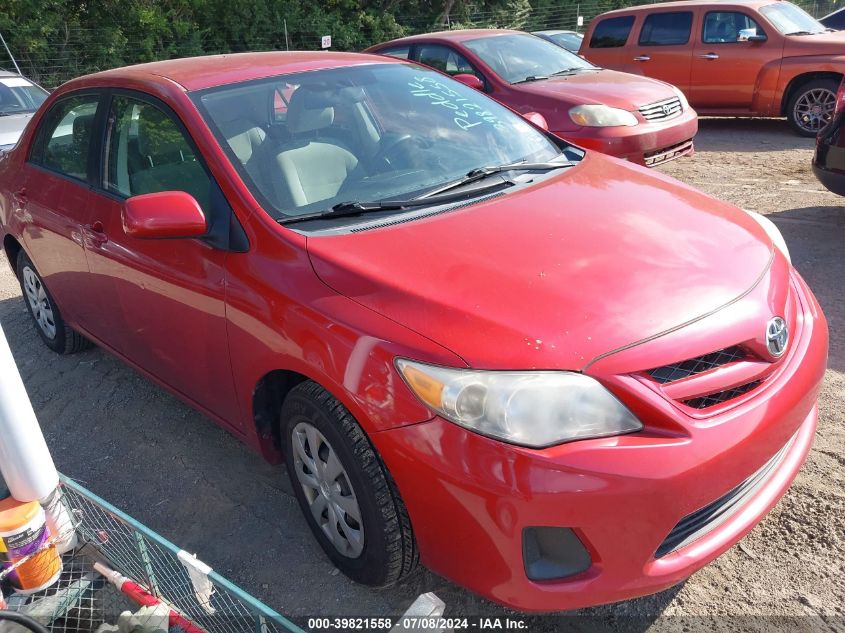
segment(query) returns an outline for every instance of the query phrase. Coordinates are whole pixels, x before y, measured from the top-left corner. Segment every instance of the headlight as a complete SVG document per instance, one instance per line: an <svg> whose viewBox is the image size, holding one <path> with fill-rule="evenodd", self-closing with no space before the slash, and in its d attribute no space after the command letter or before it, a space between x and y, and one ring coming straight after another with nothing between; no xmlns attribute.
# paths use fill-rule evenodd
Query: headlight
<svg viewBox="0 0 845 633"><path fill-rule="evenodd" d="M791 257L787 246L782 234L775 224L764 215L759 213L745 210L766 232L774 244L783 254L791 264Z"/></svg>
<svg viewBox="0 0 845 633"><path fill-rule="evenodd" d="M439 367L397 358L397 367L411 389L421 401L448 420L475 432L510 443L532 447L544 447L574 440L626 433L642 429L642 425L628 409L597 381L582 374L562 371L479 371Z"/></svg>
<svg viewBox="0 0 845 633"><path fill-rule="evenodd" d="M682 107L682 111L687 111L690 107L689 103L685 95L678 87L672 86L673 89L676 95L679 99L681 103Z"/></svg>
<svg viewBox="0 0 845 633"><path fill-rule="evenodd" d="M636 126L638 121L634 114L625 110L604 105L582 105L574 107L569 110L569 115L573 122L580 126L591 127Z"/></svg>

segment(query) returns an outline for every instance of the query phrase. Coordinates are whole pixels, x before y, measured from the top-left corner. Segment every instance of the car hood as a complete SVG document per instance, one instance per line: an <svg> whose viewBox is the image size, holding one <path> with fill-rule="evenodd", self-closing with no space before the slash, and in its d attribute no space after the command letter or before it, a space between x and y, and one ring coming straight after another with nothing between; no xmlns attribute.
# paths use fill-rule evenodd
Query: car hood
<svg viewBox="0 0 845 633"><path fill-rule="evenodd" d="M772 243L757 223L744 212L671 179L591 152L578 166L545 181L445 213L350 234L307 238L307 248L316 274L332 289L435 341L462 357L472 367L492 369L516 368L581 369L597 356L660 334L713 312L749 291L767 270L772 258Z"/></svg>
<svg viewBox="0 0 845 633"><path fill-rule="evenodd" d="M569 75L565 75L539 81L513 86L528 94L559 99L571 105L590 104L603 104L632 111L644 105L677 96L670 85L650 78L606 69L595 71L584 71Z"/></svg>
<svg viewBox="0 0 845 633"><path fill-rule="evenodd" d="M18 141L22 133L29 121L32 117L34 113L22 113L4 116L0 116L0 146L14 144Z"/></svg>
<svg viewBox="0 0 845 633"><path fill-rule="evenodd" d="M845 57L845 31L835 31L806 36L786 36L785 56L813 55L832 55L840 58Z"/></svg>

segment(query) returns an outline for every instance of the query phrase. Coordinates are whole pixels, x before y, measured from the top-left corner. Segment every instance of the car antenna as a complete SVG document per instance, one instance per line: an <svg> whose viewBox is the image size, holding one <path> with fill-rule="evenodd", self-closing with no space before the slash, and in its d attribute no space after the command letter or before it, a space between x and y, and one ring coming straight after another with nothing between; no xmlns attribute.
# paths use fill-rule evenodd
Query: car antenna
<svg viewBox="0 0 845 633"><path fill-rule="evenodd" d="M0 41L3 45L11 60L18 74L22 76L22 73L4 38L0 32Z"/></svg>

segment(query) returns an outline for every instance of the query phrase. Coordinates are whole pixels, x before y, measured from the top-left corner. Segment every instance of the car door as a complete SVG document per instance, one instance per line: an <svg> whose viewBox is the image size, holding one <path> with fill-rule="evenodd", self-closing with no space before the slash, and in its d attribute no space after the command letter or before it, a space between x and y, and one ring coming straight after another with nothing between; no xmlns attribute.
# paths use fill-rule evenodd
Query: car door
<svg viewBox="0 0 845 633"><path fill-rule="evenodd" d="M693 45L692 36L695 13L691 10L684 11L661 11L650 13L643 18L636 45L633 49L632 61L641 74L673 84L686 93L689 93Z"/></svg>
<svg viewBox="0 0 845 633"><path fill-rule="evenodd" d="M84 329L90 324L90 317L96 310L96 298L90 291L90 279L83 242L89 229L91 209L89 205L93 131L101 100L100 92L71 94L56 101L40 120L29 155L19 171L13 195L17 207L14 211L23 221L23 241L24 247L66 320Z"/></svg>
<svg viewBox="0 0 845 633"><path fill-rule="evenodd" d="M581 45L581 52L587 60L600 67L630 72L642 72L637 68L633 68L635 62L627 44L635 22L635 15L625 15L612 17L600 18L591 32Z"/></svg>
<svg viewBox="0 0 845 633"><path fill-rule="evenodd" d="M750 110L753 104L758 75L765 64L782 56L782 47L778 42L768 39L768 35L758 22L747 13L735 10L705 11L693 55L691 88L688 94L693 107L708 110L724 109L734 111ZM766 37L766 41L754 41L755 37Z"/></svg>
<svg viewBox="0 0 845 633"><path fill-rule="evenodd" d="M221 226L227 236L232 212L182 124L164 104L143 94L117 91L111 96L104 138L101 180L91 198L92 222L99 236L88 244L88 260L103 310L120 312L121 328L108 327L113 321L104 315L95 332L96 336L161 381L208 410L229 421L236 420L236 403L227 342L225 301L227 248L214 243ZM210 226L208 238L147 240L126 236L122 222L123 205L130 196L172 190L184 191L194 196L205 214Z"/></svg>

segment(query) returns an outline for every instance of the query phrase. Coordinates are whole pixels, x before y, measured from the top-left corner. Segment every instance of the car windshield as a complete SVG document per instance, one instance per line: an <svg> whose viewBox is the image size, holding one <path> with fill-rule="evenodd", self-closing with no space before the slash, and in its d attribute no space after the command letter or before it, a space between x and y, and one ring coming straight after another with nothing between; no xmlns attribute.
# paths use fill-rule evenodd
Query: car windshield
<svg viewBox="0 0 845 633"><path fill-rule="evenodd" d="M45 100L48 94L45 90L21 77L13 76L0 77L0 116L9 115L17 113L30 113L35 111Z"/></svg>
<svg viewBox="0 0 845 633"><path fill-rule="evenodd" d="M279 220L321 211L346 202L407 198L421 195L462 178L477 168L523 161L531 163L548 161L561 155L561 148L519 116L480 93L430 69L406 63L387 63L318 70L219 87L194 93L193 98L242 178L265 208Z"/></svg>
<svg viewBox="0 0 845 633"><path fill-rule="evenodd" d="M509 33L465 41L464 45L475 53L495 72L503 79L511 84L547 78L564 73L597 68L584 59L554 44L533 35L518 33Z"/></svg>
<svg viewBox="0 0 845 633"><path fill-rule="evenodd" d="M573 33L557 33L548 35L552 41L570 51L576 51L580 48L583 38L581 35Z"/></svg>
<svg viewBox="0 0 845 633"><path fill-rule="evenodd" d="M761 12L782 35L810 35L822 33L826 31L825 27L802 9L788 2L781 1L774 4L767 5L761 8Z"/></svg>

